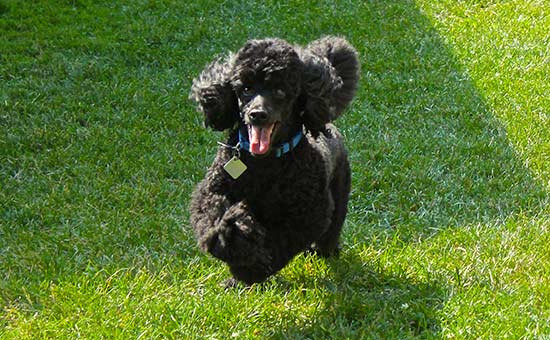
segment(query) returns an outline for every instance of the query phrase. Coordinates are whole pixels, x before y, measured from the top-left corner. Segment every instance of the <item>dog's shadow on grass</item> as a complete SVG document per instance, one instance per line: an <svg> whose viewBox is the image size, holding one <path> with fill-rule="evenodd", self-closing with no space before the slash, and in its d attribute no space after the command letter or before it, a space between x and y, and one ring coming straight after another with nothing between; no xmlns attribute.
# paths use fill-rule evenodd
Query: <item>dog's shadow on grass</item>
<svg viewBox="0 0 550 340"><path fill-rule="evenodd" d="M276 280L279 287L294 289L298 287L305 291L312 289L322 292L324 298L315 312L304 321L298 322L294 319L288 321L283 329L274 330L273 339L311 338L316 339L332 338L347 339L382 338L423 337L437 336L441 330L437 314L445 299L446 294L443 287L435 281L413 281L397 268L385 268L361 259L361 255L351 249L342 253L339 258L326 260L329 270L326 277L311 280L287 282L280 278Z"/></svg>

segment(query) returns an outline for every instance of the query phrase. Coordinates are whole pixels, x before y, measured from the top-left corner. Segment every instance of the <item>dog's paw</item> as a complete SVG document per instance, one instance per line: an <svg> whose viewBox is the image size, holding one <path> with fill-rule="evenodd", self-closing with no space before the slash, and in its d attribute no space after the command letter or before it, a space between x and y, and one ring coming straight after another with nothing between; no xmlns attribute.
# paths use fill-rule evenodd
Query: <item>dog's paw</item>
<svg viewBox="0 0 550 340"><path fill-rule="evenodd" d="M208 235L203 243L205 250L211 254L215 257L226 262L231 259L230 252L231 229L227 228L216 228Z"/></svg>
<svg viewBox="0 0 550 340"><path fill-rule="evenodd" d="M263 247L266 233L263 227L255 222L249 211L246 210L244 204L237 204L228 209L223 216L212 229L209 230L200 243L202 249L217 258L228 263L242 265L249 265L259 258L270 258L268 251Z"/></svg>
<svg viewBox="0 0 550 340"><path fill-rule="evenodd" d="M223 260L224 254L225 242L221 239L219 234L216 233L211 236L208 240L206 244L206 250L214 256L214 257L219 258Z"/></svg>
<svg viewBox="0 0 550 340"><path fill-rule="evenodd" d="M238 263L248 263L251 256L253 257L258 240L255 240L249 233L248 227L242 225L242 221L236 220L237 221L223 219L206 239L205 246L205 250L217 258L225 262Z"/></svg>

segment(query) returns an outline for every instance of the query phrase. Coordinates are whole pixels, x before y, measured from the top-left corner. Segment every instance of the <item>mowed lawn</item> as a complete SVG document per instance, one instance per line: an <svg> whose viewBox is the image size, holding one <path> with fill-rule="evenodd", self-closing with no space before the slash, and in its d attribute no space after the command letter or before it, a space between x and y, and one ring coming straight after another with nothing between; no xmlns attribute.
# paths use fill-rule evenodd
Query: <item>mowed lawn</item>
<svg viewBox="0 0 550 340"><path fill-rule="evenodd" d="M481 1L376 0L368 1L100 1L74 0L28 1L0 0L0 339L394 339L417 338L486 339L550 339L550 5L545 0ZM191 191L204 174L223 135L202 128L202 118L187 98L192 79L214 57L238 49L247 39L277 36L302 45L325 34L343 35L356 47L361 57L362 77L357 96L347 113L337 123L346 138L353 169L353 187L340 258L334 259L300 256L266 284L226 291L218 284L230 275L223 264L197 250L186 211Z"/></svg>

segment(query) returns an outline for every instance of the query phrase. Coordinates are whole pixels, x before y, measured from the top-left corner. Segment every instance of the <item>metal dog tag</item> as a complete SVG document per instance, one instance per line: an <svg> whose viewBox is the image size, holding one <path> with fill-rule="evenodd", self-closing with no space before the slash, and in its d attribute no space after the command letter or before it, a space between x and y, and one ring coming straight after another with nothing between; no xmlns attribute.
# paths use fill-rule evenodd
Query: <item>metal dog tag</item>
<svg viewBox="0 0 550 340"><path fill-rule="evenodd" d="M238 178L246 171L247 167L237 156L234 156L223 166L225 171L234 179Z"/></svg>

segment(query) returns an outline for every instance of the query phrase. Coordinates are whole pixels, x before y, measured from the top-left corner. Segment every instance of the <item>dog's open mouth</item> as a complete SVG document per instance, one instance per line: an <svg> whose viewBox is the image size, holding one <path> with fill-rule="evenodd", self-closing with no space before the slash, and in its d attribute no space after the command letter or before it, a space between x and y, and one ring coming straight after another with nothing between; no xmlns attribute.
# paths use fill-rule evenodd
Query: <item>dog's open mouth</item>
<svg viewBox="0 0 550 340"><path fill-rule="evenodd" d="M263 126L248 125L248 133L250 146L249 150L251 154L256 155L264 155L269 151L271 144L273 133L276 128L277 124L276 122L269 125Z"/></svg>

